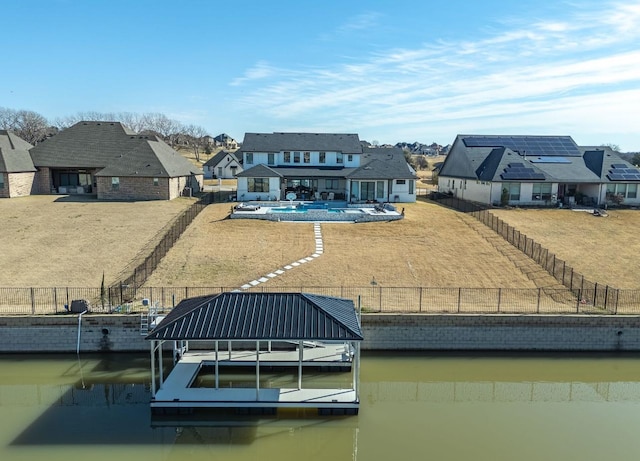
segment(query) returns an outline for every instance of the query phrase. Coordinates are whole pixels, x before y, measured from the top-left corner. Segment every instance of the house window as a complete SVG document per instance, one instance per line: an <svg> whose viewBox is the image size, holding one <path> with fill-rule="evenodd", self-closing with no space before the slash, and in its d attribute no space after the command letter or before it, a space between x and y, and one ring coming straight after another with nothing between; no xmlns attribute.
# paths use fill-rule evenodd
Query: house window
<svg viewBox="0 0 640 461"><path fill-rule="evenodd" d="M326 152L319 152L319 163L323 164L326 163Z"/></svg>
<svg viewBox="0 0 640 461"><path fill-rule="evenodd" d="M347 158L348 162L352 162L353 160L353 154L348 154Z"/></svg>
<svg viewBox="0 0 640 461"><path fill-rule="evenodd" d="M153 185L155 186L159 186L159 178L155 177L157 178L153 178Z"/></svg>
<svg viewBox="0 0 640 461"><path fill-rule="evenodd" d="M502 188L506 188L509 194L509 201L519 201L520 199L520 190L521 184L519 183L505 183Z"/></svg>
<svg viewBox="0 0 640 461"><path fill-rule="evenodd" d="M409 194L413 194L414 192L414 188L415 182L414 180L410 180L409 183Z"/></svg>
<svg viewBox="0 0 640 461"><path fill-rule="evenodd" d="M291 163L291 153L285 151L284 154L284 163Z"/></svg>
<svg viewBox="0 0 640 461"><path fill-rule="evenodd" d="M306 164L310 163L310 152L304 152L303 158L303 162Z"/></svg>
<svg viewBox="0 0 640 461"><path fill-rule="evenodd" d="M112 186L112 190L118 190L119 188L119 177L112 177L111 184Z"/></svg>
<svg viewBox="0 0 640 461"><path fill-rule="evenodd" d="M300 163L300 152L294 152L294 154L293 159L294 163Z"/></svg>
<svg viewBox="0 0 640 461"><path fill-rule="evenodd" d="M396 180L396 184L398 185L402 185L406 184L406 180Z"/></svg>
<svg viewBox="0 0 640 461"><path fill-rule="evenodd" d="M4 174L2 173L0 173L0 189L4 188Z"/></svg>
<svg viewBox="0 0 640 461"><path fill-rule="evenodd" d="M268 165L274 165L275 163L275 154L273 153L268 153Z"/></svg>
<svg viewBox="0 0 640 461"><path fill-rule="evenodd" d="M637 184L628 184L627 191L627 198L637 198Z"/></svg>
<svg viewBox="0 0 640 461"><path fill-rule="evenodd" d="M338 179L326 179L325 186L326 189L337 189L339 188L338 183Z"/></svg>
<svg viewBox="0 0 640 461"><path fill-rule="evenodd" d="M246 163L249 164L253 164L253 153L249 152L248 152L244 155L246 155Z"/></svg>
<svg viewBox="0 0 640 461"><path fill-rule="evenodd" d="M269 178L248 178L248 192L269 192Z"/></svg>
<svg viewBox="0 0 640 461"><path fill-rule="evenodd" d="M551 183L533 183L533 193L532 199L535 201L551 201Z"/></svg>
<svg viewBox="0 0 640 461"><path fill-rule="evenodd" d="M343 163L343 154L339 152L336 155L336 163L341 164Z"/></svg>
<svg viewBox="0 0 640 461"><path fill-rule="evenodd" d="M377 198L381 198L384 197L384 181L377 181L376 184L376 196Z"/></svg>
<svg viewBox="0 0 640 461"><path fill-rule="evenodd" d="M222 167L218 167L218 171L217 175L219 179L220 178L223 176L223 169Z"/></svg>

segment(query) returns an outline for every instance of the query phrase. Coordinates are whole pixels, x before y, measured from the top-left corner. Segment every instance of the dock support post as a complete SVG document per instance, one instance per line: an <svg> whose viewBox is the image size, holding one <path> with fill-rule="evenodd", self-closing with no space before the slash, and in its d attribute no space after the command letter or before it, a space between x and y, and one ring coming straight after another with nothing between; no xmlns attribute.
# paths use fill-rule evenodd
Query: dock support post
<svg viewBox="0 0 640 461"><path fill-rule="evenodd" d="M219 389L219 347L217 339L215 342L215 390Z"/></svg>
<svg viewBox="0 0 640 461"><path fill-rule="evenodd" d="M228 355L229 361L231 361L231 357L232 351L231 341L228 341Z"/></svg>
<svg viewBox="0 0 640 461"><path fill-rule="evenodd" d="M360 342L356 340L355 345L355 353L353 371L354 375L353 376L353 386L356 396L356 398L359 402L359 382L360 360Z"/></svg>
<svg viewBox="0 0 640 461"><path fill-rule="evenodd" d="M155 345L156 341L152 339L151 343L151 347L150 351L151 357L151 390L152 398L154 398L156 393L156 389L155 368Z"/></svg>
<svg viewBox="0 0 640 461"><path fill-rule="evenodd" d="M298 374L298 390L302 389L302 371L303 353L303 349L304 345L302 340L300 340L299 343L299 353Z"/></svg>
<svg viewBox="0 0 640 461"><path fill-rule="evenodd" d="M259 341L256 341L256 401L260 400L259 395L260 383L259 385L260 373L260 369L259 364L260 360Z"/></svg>
<svg viewBox="0 0 640 461"><path fill-rule="evenodd" d="M159 372L160 386L161 388L164 381L163 362L163 341L159 341L158 355L159 363Z"/></svg>

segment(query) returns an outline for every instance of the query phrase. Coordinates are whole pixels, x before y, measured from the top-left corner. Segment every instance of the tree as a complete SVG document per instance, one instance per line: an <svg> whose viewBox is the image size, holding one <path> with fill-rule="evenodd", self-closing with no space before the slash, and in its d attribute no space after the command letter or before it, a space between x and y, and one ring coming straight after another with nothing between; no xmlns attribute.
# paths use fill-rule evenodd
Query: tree
<svg viewBox="0 0 640 461"><path fill-rule="evenodd" d="M49 124L46 118L37 112L26 110L16 110L0 107L0 128L13 131L20 137L26 141L34 145L46 138Z"/></svg>
<svg viewBox="0 0 640 461"><path fill-rule="evenodd" d="M194 155L197 162L200 162L200 150L203 146L204 141L203 137L207 135L207 131L203 127L196 125L191 124L183 127L183 133L190 138L190 144L193 150Z"/></svg>
<svg viewBox="0 0 640 461"><path fill-rule="evenodd" d="M620 146L616 144L611 143L607 143L605 144L601 144L600 148L601 147L608 147L612 149L612 150L616 152L620 152Z"/></svg>
<svg viewBox="0 0 640 461"><path fill-rule="evenodd" d="M637 167L640 167L640 153L635 153L631 159L631 161L630 162Z"/></svg>

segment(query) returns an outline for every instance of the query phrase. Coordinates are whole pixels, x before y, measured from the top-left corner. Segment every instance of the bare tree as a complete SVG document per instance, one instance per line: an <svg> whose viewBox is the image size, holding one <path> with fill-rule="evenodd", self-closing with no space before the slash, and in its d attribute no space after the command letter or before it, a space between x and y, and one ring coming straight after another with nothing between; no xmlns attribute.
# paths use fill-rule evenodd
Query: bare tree
<svg viewBox="0 0 640 461"><path fill-rule="evenodd" d="M200 149L203 148L204 138L208 133L202 126L190 124L191 125L184 126L183 129L184 134L190 138L190 143L193 150L196 161L200 163Z"/></svg>
<svg viewBox="0 0 640 461"><path fill-rule="evenodd" d="M0 128L14 131L19 137L32 144L36 144L46 138L49 124L46 118L37 112L26 110L16 110L5 108L0 108Z"/></svg>

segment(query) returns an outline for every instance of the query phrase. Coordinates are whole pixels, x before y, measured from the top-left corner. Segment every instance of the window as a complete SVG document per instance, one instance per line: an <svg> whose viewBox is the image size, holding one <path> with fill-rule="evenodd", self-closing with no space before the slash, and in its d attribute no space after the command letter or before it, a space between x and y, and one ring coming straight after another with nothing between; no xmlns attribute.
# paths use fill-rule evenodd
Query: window
<svg viewBox="0 0 640 461"><path fill-rule="evenodd" d="M336 163L341 164L343 163L343 154L339 152L336 155Z"/></svg>
<svg viewBox="0 0 640 461"><path fill-rule="evenodd" d="M304 152L303 158L303 162L306 164L310 163L310 152Z"/></svg>
<svg viewBox="0 0 640 461"><path fill-rule="evenodd" d="M506 188L509 193L509 201L519 201L520 199L520 190L521 184L519 183L505 183L503 187Z"/></svg>
<svg viewBox="0 0 640 461"><path fill-rule="evenodd" d="M628 184L627 193L627 198L637 198L637 184Z"/></svg>
<svg viewBox="0 0 640 461"><path fill-rule="evenodd" d="M273 153L268 153L268 165L274 165L275 163L275 154Z"/></svg>
<svg viewBox="0 0 640 461"><path fill-rule="evenodd" d="M402 185L406 184L406 180L396 180L396 184L398 185Z"/></svg>
<svg viewBox="0 0 640 461"><path fill-rule="evenodd" d="M285 151L284 154L284 163L291 163L291 153Z"/></svg>
<svg viewBox="0 0 640 461"><path fill-rule="evenodd" d="M253 153L249 152L247 152L246 154L245 152L246 158L246 163L249 164L253 164Z"/></svg>
<svg viewBox="0 0 640 461"><path fill-rule="evenodd" d="M4 188L4 173L0 173L0 189Z"/></svg>
<svg viewBox="0 0 640 461"><path fill-rule="evenodd" d="M348 154L347 158L348 162L352 162L353 160L353 154Z"/></svg>
<svg viewBox="0 0 640 461"><path fill-rule="evenodd" d="M338 183L338 179L326 179L325 184L325 188L328 189L338 189L339 187Z"/></svg>
<svg viewBox="0 0 640 461"><path fill-rule="evenodd" d="M319 163L323 163L322 164L326 163L326 152L319 152Z"/></svg>
<svg viewBox="0 0 640 461"><path fill-rule="evenodd" d="M119 188L119 177L112 177L111 183L112 185L112 190L118 190Z"/></svg>
<svg viewBox="0 0 640 461"><path fill-rule="evenodd" d="M300 152L294 152L294 154L293 159L294 163L300 163Z"/></svg>
<svg viewBox="0 0 640 461"><path fill-rule="evenodd" d="M376 197L379 198L383 198L384 196L384 181L377 181L376 184Z"/></svg>
<svg viewBox="0 0 640 461"><path fill-rule="evenodd" d="M159 178L153 178L153 185L155 186L159 186Z"/></svg>
<svg viewBox="0 0 640 461"><path fill-rule="evenodd" d="M269 178L248 178L248 192L269 192Z"/></svg>
<svg viewBox="0 0 640 461"><path fill-rule="evenodd" d="M533 188L532 199L535 201L551 201L551 183L534 183Z"/></svg>
<svg viewBox="0 0 640 461"><path fill-rule="evenodd" d="M409 183L409 194L413 194L414 192L414 186L415 182L414 180L410 180Z"/></svg>

